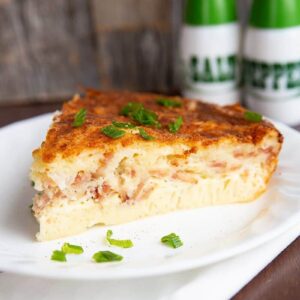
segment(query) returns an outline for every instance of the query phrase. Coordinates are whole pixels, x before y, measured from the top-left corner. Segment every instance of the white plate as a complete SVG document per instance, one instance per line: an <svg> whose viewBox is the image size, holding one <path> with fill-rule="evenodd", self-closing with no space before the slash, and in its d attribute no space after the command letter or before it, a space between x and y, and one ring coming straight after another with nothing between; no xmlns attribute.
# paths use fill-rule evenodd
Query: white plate
<svg viewBox="0 0 300 300"><path fill-rule="evenodd" d="M158 275L191 269L213 263L249 250L279 235L300 221L300 158L298 154L300 147L300 134L284 125L277 124L285 137L285 141L278 169L272 179L267 193L258 200L251 203L220 206L178 212L146 219L118 226L110 226L116 238L131 238L136 246L130 249L123 249L107 246L104 239L107 227L95 227L83 234L55 241L40 243L35 241L34 237L39 228L31 214L29 207L33 193L28 177L32 150L40 144L51 121L51 115L48 114L4 127L0 131L0 194L0 270L45 277L77 279L107 279L128 278ZM85 253L76 257L69 255L67 264L50 261L52 251L59 248L65 242L83 245ZM108 249L124 256L124 260L118 263L96 264L91 259L93 252ZM185 244L182 248L170 249L160 243L160 237L171 232L179 234Z"/></svg>

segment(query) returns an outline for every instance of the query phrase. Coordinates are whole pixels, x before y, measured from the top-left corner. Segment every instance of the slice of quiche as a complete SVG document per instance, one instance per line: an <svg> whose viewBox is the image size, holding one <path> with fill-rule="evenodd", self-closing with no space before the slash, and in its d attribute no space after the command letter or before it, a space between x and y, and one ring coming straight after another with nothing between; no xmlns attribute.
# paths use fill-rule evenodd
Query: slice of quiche
<svg viewBox="0 0 300 300"><path fill-rule="evenodd" d="M31 170L31 179L37 192L33 200L33 211L41 227L36 239L43 241L59 238L79 233L96 224L115 224L127 222L153 215L162 214L176 210L195 208L203 206L246 202L254 200L265 191L269 180L276 167L283 137L272 124L264 120L257 114L247 111L238 105L223 107L176 97L168 97L159 95L122 92L102 92L89 89L83 97L77 96L63 106L61 113L55 115L47 136L41 147L33 152L34 161Z"/></svg>

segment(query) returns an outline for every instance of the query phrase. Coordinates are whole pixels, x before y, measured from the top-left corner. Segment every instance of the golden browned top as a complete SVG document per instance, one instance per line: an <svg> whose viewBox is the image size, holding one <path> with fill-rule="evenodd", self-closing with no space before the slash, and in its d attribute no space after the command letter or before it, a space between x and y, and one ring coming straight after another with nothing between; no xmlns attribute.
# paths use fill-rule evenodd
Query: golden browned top
<svg viewBox="0 0 300 300"><path fill-rule="evenodd" d="M182 142L194 145L198 144L205 145L216 143L225 138L244 143L259 143L265 135L271 131L278 135L278 142L282 142L282 135L268 122L264 121L257 123L244 120L244 109L238 105L222 107L201 102L177 97L169 97L153 94L122 92L103 92L92 90L87 90L85 95L81 97L77 96L63 105L62 114L56 116L47 136L40 149L35 152L40 154L44 162L51 162L60 153L64 158L78 154L84 150L95 148L112 147L117 145L126 146L136 142L169 144ZM158 128L151 126L143 126L149 134L156 138L152 141L147 141L135 134L128 134L118 139L112 139L101 133L100 129L114 121L129 122L130 118L120 115L120 109L129 102L140 102L147 108L157 113L162 127ZM182 101L182 106L177 108L163 107L156 103L156 99L164 97ZM74 116L82 108L87 108L86 120L82 126L77 128L72 127ZM178 116L182 116L184 121L183 125L177 133L169 133L167 123L175 120Z"/></svg>

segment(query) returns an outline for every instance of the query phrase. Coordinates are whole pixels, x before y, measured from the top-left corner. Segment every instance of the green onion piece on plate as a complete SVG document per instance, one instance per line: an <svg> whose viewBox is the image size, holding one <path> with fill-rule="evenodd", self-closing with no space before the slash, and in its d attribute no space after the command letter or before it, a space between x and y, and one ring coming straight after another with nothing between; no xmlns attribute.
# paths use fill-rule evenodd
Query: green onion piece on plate
<svg viewBox="0 0 300 300"><path fill-rule="evenodd" d="M169 123L168 127L170 132L173 133L174 133L178 132L181 127L183 123L183 119L180 115L174 122Z"/></svg>
<svg viewBox="0 0 300 300"><path fill-rule="evenodd" d="M67 261L66 256L67 255L63 252L59 250L54 250L51 257L51 260L56 261L62 262L66 262Z"/></svg>
<svg viewBox="0 0 300 300"><path fill-rule="evenodd" d="M65 253L66 254L82 254L84 251L82 247L81 246L73 245L68 243L64 243L64 244L61 249L61 251Z"/></svg>
<svg viewBox="0 0 300 300"><path fill-rule="evenodd" d="M183 244L179 236L174 233L169 234L161 238L161 242L173 248L177 248L182 246Z"/></svg>
<svg viewBox="0 0 300 300"><path fill-rule="evenodd" d="M147 133L143 128L139 128L139 133L142 138L146 140L154 140L155 138Z"/></svg>
<svg viewBox="0 0 300 300"><path fill-rule="evenodd" d="M120 138L125 135L126 132L123 130L119 129L116 127L112 125L108 125L108 126L102 128L101 131L103 134L111 138L116 139Z"/></svg>
<svg viewBox="0 0 300 300"><path fill-rule="evenodd" d="M133 247L133 242L130 240L125 240L113 239L111 238L113 233L112 230L108 230L106 234L106 238L110 245L111 245L123 248L129 248Z"/></svg>
<svg viewBox="0 0 300 300"><path fill-rule="evenodd" d="M249 111L245 111L244 116L244 118L248 121L254 122L257 123L262 121L263 117L261 114L255 112Z"/></svg>
<svg viewBox="0 0 300 300"><path fill-rule="evenodd" d="M79 110L75 115L74 120L72 124L73 127L79 127L83 125L85 121L86 117L87 110L83 108Z"/></svg>
<svg viewBox="0 0 300 300"><path fill-rule="evenodd" d="M100 252L96 252L93 256L94 261L98 263L112 262L116 261L120 261L124 258L122 256L117 254L110 251L98 251Z"/></svg>

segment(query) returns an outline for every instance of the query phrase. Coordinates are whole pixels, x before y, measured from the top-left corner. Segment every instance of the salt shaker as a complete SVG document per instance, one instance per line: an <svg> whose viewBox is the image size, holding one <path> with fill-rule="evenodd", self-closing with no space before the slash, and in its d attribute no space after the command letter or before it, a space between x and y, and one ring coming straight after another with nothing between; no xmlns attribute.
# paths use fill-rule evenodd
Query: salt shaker
<svg viewBox="0 0 300 300"><path fill-rule="evenodd" d="M236 103L239 99L238 79L238 59L240 39L240 31L237 21L235 0L187 0L185 6L184 23L181 30L180 53L183 82L183 95L190 98L199 99L223 105Z"/></svg>

